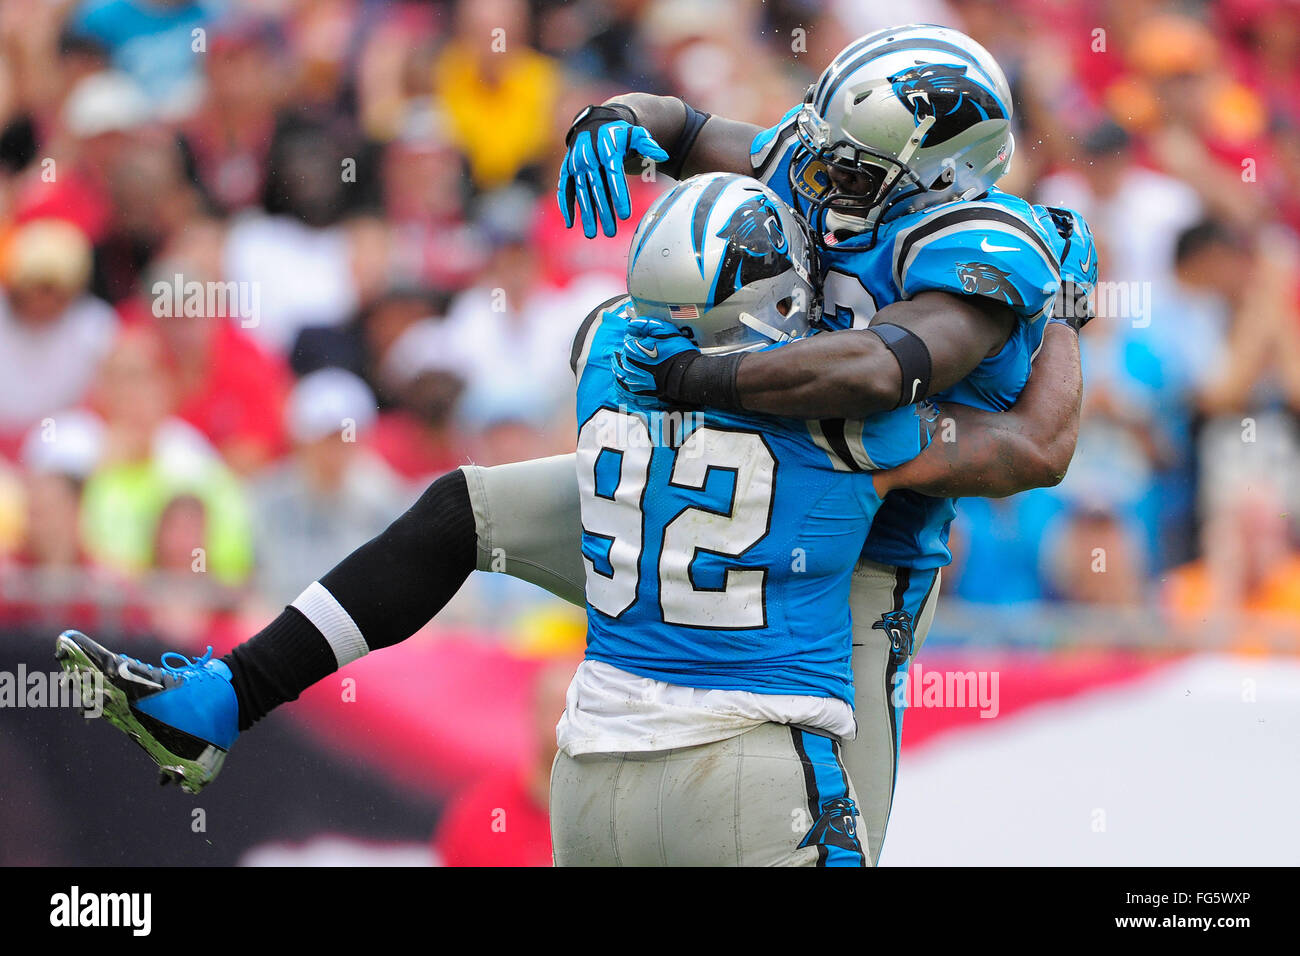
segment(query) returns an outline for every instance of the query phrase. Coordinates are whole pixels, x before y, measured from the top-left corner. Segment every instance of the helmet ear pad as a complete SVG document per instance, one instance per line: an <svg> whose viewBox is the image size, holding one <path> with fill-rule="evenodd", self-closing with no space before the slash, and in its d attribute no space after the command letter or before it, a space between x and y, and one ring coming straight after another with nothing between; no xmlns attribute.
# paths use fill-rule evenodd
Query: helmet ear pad
<svg viewBox="0 0 1300 956"><path fill-rule="evenodd" d="M810 311L815 295L810 281L790 271L781 275L748 283L743 299L729 298L702 315L699 321L692 323L693 331L703 328L711 329L705 340L693 339L703 352L708 354L755 349L801 337L810 331Z"/></svg>
<svg viewBox="0 0 1300 956"><path fill-rule="evenodd" d="M931 190L939 190L948 188L955 182L956 176L956 170L954 164L949 161L944 164L937 178L927 187Z"/></svg>

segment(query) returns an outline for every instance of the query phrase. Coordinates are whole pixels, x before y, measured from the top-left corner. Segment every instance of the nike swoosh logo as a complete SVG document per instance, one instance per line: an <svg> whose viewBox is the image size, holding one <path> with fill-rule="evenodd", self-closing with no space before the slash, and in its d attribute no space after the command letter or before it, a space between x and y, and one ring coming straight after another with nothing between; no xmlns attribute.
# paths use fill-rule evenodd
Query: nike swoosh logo
<svg viewBox="0 0 1300 956"><path fill-rule="evenodd" d="M634 345L649 358L656 358L659 356L657 345L652 349L648 349L639 342L634 340Z"/></svg>
<svg viewBox="0 0 1300 956"><path fill-rule="evenodd" d="M162 685L154 681L139 676L130 671L126 661L120 661L117 671L118 676L124 679L150 687L161 689Z"/></svg>
<svg viewBox="0 0 1300 956"><path fill-rule="evenodd" d="M1018 251L1018 247L996 246L990 245L987 238L983 238L980 245L981 250L987 253L1006 251Z"/></svg>
<svg viewBox="0 0 1300 956"><path fill-rule="evenodd" d="M1091 262L1092 249L1089 252L1089 257L1081 262L1081 271L1086 274L1089 270Z"/></svg>
<svg viewBox="0 0 1300 956"><path fill-rule="evenodd" d="M911 396L908 404L912 404L916 402L917 398L917 392L922 381L918 378L913 381L913 383Z"/></svg>

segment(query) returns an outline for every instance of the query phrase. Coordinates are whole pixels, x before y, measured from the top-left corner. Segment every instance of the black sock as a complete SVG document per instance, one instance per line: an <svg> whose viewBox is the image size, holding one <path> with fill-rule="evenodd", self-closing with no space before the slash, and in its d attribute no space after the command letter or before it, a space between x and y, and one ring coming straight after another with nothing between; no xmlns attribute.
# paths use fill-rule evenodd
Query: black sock
<svg viewBox="0 0 1300 956"><path fill-rule="evenodd" d="M297 699L302 691L335 671L338 664L333 649L315 626L297 608L287 607L280 615L254 637L236 647L221 659L230 667L239 711L238 729L242 733L279 704Z"/></svg>
<svg viewBox="0 0 1300 956"><path fill-rule="evenodd" d="M474 519L464 473L457 469L433 482L410 510L320 578L320 583L349 615L371 651L406 639L434 617L458 590L475 566L477 543ZM263 630L222 658L230 668L239 708L239 731L244 731L278 705L296 699L305 689L337 670L337 658L330 643L313 623L291 606Z"/></svg>

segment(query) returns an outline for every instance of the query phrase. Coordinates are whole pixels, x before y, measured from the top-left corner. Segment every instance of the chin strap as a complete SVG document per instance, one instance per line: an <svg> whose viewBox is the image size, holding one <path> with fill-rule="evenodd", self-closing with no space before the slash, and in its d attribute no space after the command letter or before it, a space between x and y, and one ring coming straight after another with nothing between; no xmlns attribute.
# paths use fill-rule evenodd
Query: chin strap
<svg viewBox="0 0 1300 956"><path fill-rule="evenodd" d="M738 317L738 321L742 324L766 338L778 343L792 340L793 336L767 323L747 312L741 312Z"/></svg>

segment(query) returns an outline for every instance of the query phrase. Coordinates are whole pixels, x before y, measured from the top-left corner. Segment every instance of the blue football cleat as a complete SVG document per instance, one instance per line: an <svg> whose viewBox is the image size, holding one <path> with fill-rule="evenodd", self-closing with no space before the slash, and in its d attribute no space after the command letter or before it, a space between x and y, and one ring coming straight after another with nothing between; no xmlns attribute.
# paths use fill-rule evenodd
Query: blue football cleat
<svg viewBox="0 0 1300 956"><path fill-rule="evenodd" d="M192 661L173 651L162 655L162 666L150 665L131 657L109 651L77 630L66 630L56 640L56 656L64 670L81 677L89 673L100 688L102 710L107 720L141 746L160 767L160 783L176 782L188 793L196 794L215 777L238 733L238 707L229 669L221 660L211 660L212 647L200 658ZM181 660L182 664L169 663L167 657Z"/></svg>

